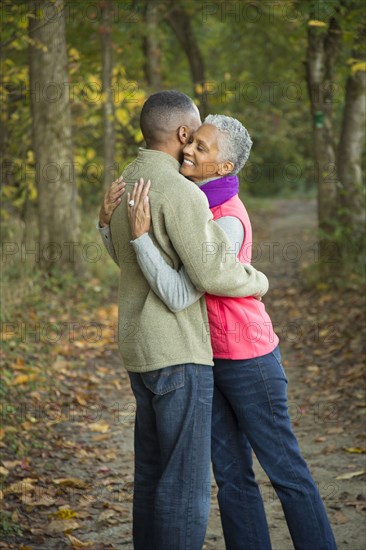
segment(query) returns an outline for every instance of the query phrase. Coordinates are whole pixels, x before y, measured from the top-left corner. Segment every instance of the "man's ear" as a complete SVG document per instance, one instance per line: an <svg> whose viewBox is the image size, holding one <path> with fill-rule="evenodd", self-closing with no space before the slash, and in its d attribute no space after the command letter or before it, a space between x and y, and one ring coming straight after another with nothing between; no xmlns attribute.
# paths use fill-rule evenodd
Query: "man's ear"
<svg viewBox="0 0 366 550"><path fill-rule="evenodd" d="M179 127L177 131L178 138L182 145L187 143L190 133L188 129L188 127L182 125L182 126Z"/></svg>
<svg viewBox="0 0 366 550"><path fill-rule="evenodd" d="M218 169L217 171L219 175L224 176L231 173L233 171L234 167L234 163L233 163L230 161L224 161L218 165Z"/></svg>

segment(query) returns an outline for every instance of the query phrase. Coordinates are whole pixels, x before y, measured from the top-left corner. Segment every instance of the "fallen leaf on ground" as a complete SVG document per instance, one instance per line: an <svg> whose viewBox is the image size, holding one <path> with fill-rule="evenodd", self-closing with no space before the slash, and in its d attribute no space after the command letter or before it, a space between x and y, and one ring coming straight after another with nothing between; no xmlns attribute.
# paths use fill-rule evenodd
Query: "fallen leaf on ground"
<svg viewBox="0 0 366 550"><path fill-rule="evenodd" d="M30 478L26 478L22 480L14 483L13 483L4 489L4 495L11 494L21 494L34 491L35 489L34 485L32 484L36 483L36 480Z"/></svg>
<svg viewBox="0 0 366 550"><path fill-rule="evenodd" d="M32 498L29 494L27 495L22 495L21 500L23 503L29 506L44 506L48 507L54 505L55 501L55 499L48 495L43 495L38 499L32 499Z"/></svg>
<svg viewBox="0 0 366 550"><path fill-rule="evenodd" d="M34 381L37 377L39 375L35 374L30 374L28 375L24 374L20 374L22 375L17 375L13 381L12 380L12 385L20 385L28 383L26 382Z"/></svg>
<svg viewBox="0 0 366 550"><path fill-rule="evenodd" d="M76 512L70 509L59 509L58 511L51 515L55 518L58 519L69 520L77 516Z"/></svg>
<svg viewBox="0 0 366 550"><path fill-rule="evenodd" d="M21 465L21 460L16 460L12 461L2 461L2 465L6 468L10 470L19 465Z"/></svg>
<svg viewBox="0 0 366 550"><path fill-rule="evenodd" d="M104 422L100 422L102 423L94 423L90 425L90 430L93 432L107 433L110 429L110 425Z"/></svg>
<svg viewBox="0 0 366 550"><path fill-rule="evenodd" d="M106 434L97 434L92 437L92 441L101 441L106 440L110 438L110 435Z"/></svg>
<svg viewBox="0 0 366 550"><path fill-rule="evenodd" d="M334 520L336 524L344 524L348 522L349 522L349 518L346 517L341 511L337 511L333 516Z"/></svg>
<svg viewBox="0 0 366 550"><path fill-rule="evenodd" d="M111 517L115 516L116 512L113 510L106 510L102 512L101 512L98 518L98 522L106 521L110 519Z"/></svg>
<svg viewBox="0 0 366 550"><path fill-rule="evenodd" d="M61 485L64 486L77 488L81 489L85 489L88 488L88 484L83 480L78 478L59 478L52 481L57 485Z"/></svg>
<svg viewBox="0 0 366 550"><path fill-rule="evenodd" d="M317 374L321 371L320 370L319 366L315 365L309 365L306 369L307 371L312 372Z"/></svg>
<svg viewBox="0 0 366 550"><path fill-rule="evenodd" d="M349 448L344 448L344 450L350 453L359 454L366 453L366 449L358 447L347 447Z"/></svg>
<svg viewBox="0 0 366 550"><path fill-rule="evenodd" d="M67 537L71 543L73 548L76 549L81 548L85 548L89 547L94 543L90 542L84 542L78 539L74 536L69 534L66 534Z"/></svg>
<svg viewBox="0 0 366 550"><path fill-rule="evenodd" d="M51 521L49 525L47 526L46 531L49 534L55 534L63 532L65 532L77 529L81 526L74 520L57 519L52 521Z"/></svg>
<svg viewBox="0 0 366 550"><path fill-rule="evenodd" d="M337 480L348 479L352 479L352 478L360 476L366 473L366 470L358 470L360 471L346 473L336 477L335 479Z"/></svg>

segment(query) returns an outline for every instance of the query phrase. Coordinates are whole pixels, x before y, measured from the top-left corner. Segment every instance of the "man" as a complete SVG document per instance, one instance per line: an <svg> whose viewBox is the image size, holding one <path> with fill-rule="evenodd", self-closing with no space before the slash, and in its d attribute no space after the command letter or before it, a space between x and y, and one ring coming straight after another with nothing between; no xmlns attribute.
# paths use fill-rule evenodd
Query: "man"
<svg viewBox="0 0 366 550"><path fill-rule="evenodd" d="M135 431L134 550L201 550L204 541L210 502L210 451L211 409L213 386L211 345L207 333L207 313L203 298L180 313L172 313L150 288L136 260L133 247L138 245L138 238L132 246L127 209L133 207L123 197L111 220L111 236L117 262L120 268L119 303L119 346L124 365L128 371L137 405ZM213 221L205 196L178 172L183 148L189 137L201 124L198 109L189 97L179 92L165 91L151 95L142 108L140 124L148 149L140 149L137 159L126 168L122 176L129 190L138 178L151 179L150 195L154 242L167 262L177 270L183 263L194 286L200 290L216 295L233 296L263 295L269 286L266 277L250 266L236 262L236 254L224 232ZM102 206L100 224L106 227L110 219Z"/></svg>

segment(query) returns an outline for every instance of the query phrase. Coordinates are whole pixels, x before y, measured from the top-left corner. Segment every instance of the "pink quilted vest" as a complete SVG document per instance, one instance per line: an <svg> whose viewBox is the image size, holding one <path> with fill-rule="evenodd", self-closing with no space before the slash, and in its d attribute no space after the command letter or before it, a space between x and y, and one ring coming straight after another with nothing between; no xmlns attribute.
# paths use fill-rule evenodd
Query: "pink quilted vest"
<svg viewBox="0 0 366 550"><path fill-rule="evenodd" d="M277 345L279 340L273 329L272 323L263 303L255 298L251 297L240 298L222 297L206 294L206 300L213 353L214 358L222 358L235 360L252 358L261 356L271 352ZM246 210L238 195L236 195L222 204L211 208L214 220L227 216L234 216L242 222L245 233L244 241L237 255L238 259L241 263L251 263L252 233L250 220Z"/></svg>

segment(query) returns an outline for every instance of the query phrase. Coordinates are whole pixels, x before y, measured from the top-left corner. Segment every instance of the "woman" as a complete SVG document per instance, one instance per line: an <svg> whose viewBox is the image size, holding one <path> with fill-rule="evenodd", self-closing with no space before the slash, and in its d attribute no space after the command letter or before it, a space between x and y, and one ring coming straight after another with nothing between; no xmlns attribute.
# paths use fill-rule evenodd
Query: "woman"
<svg viewBox="0 0 366 550"><path fill-rule="evenodd" d="M241 298L229 298L206 295L206 300L214 359L214 378L215 382L212 425L212 459L215 478L219 488L218 498L226 548L230 550L266 550L272 548L262 499L252 468L252 448L269 478L281 502L294 546L297 550L334 550L336 545L320 495L301 454L288 417L286 391L287 380L281 361L277 337L262 302L253 297ZM250 262L252 237L250 221L244 206L238 197L239 185L237 174L248 158L252 143L249 134L239 121L222 115L209 115L185 147L181 173L196 183L206 195L214 218L228 234L233 246L232 250L220 253L235 253L241 262ZM203 295L192 286L183 266L179 273L167 265L148 234L150 227L150 215L147 190L140 181L129 198L129 215L133 239L132 243L140 266L152 288L171 310L178 311L187 307ZM214 249L210 251L206 245L204 253L218 253Z"/></svg>

